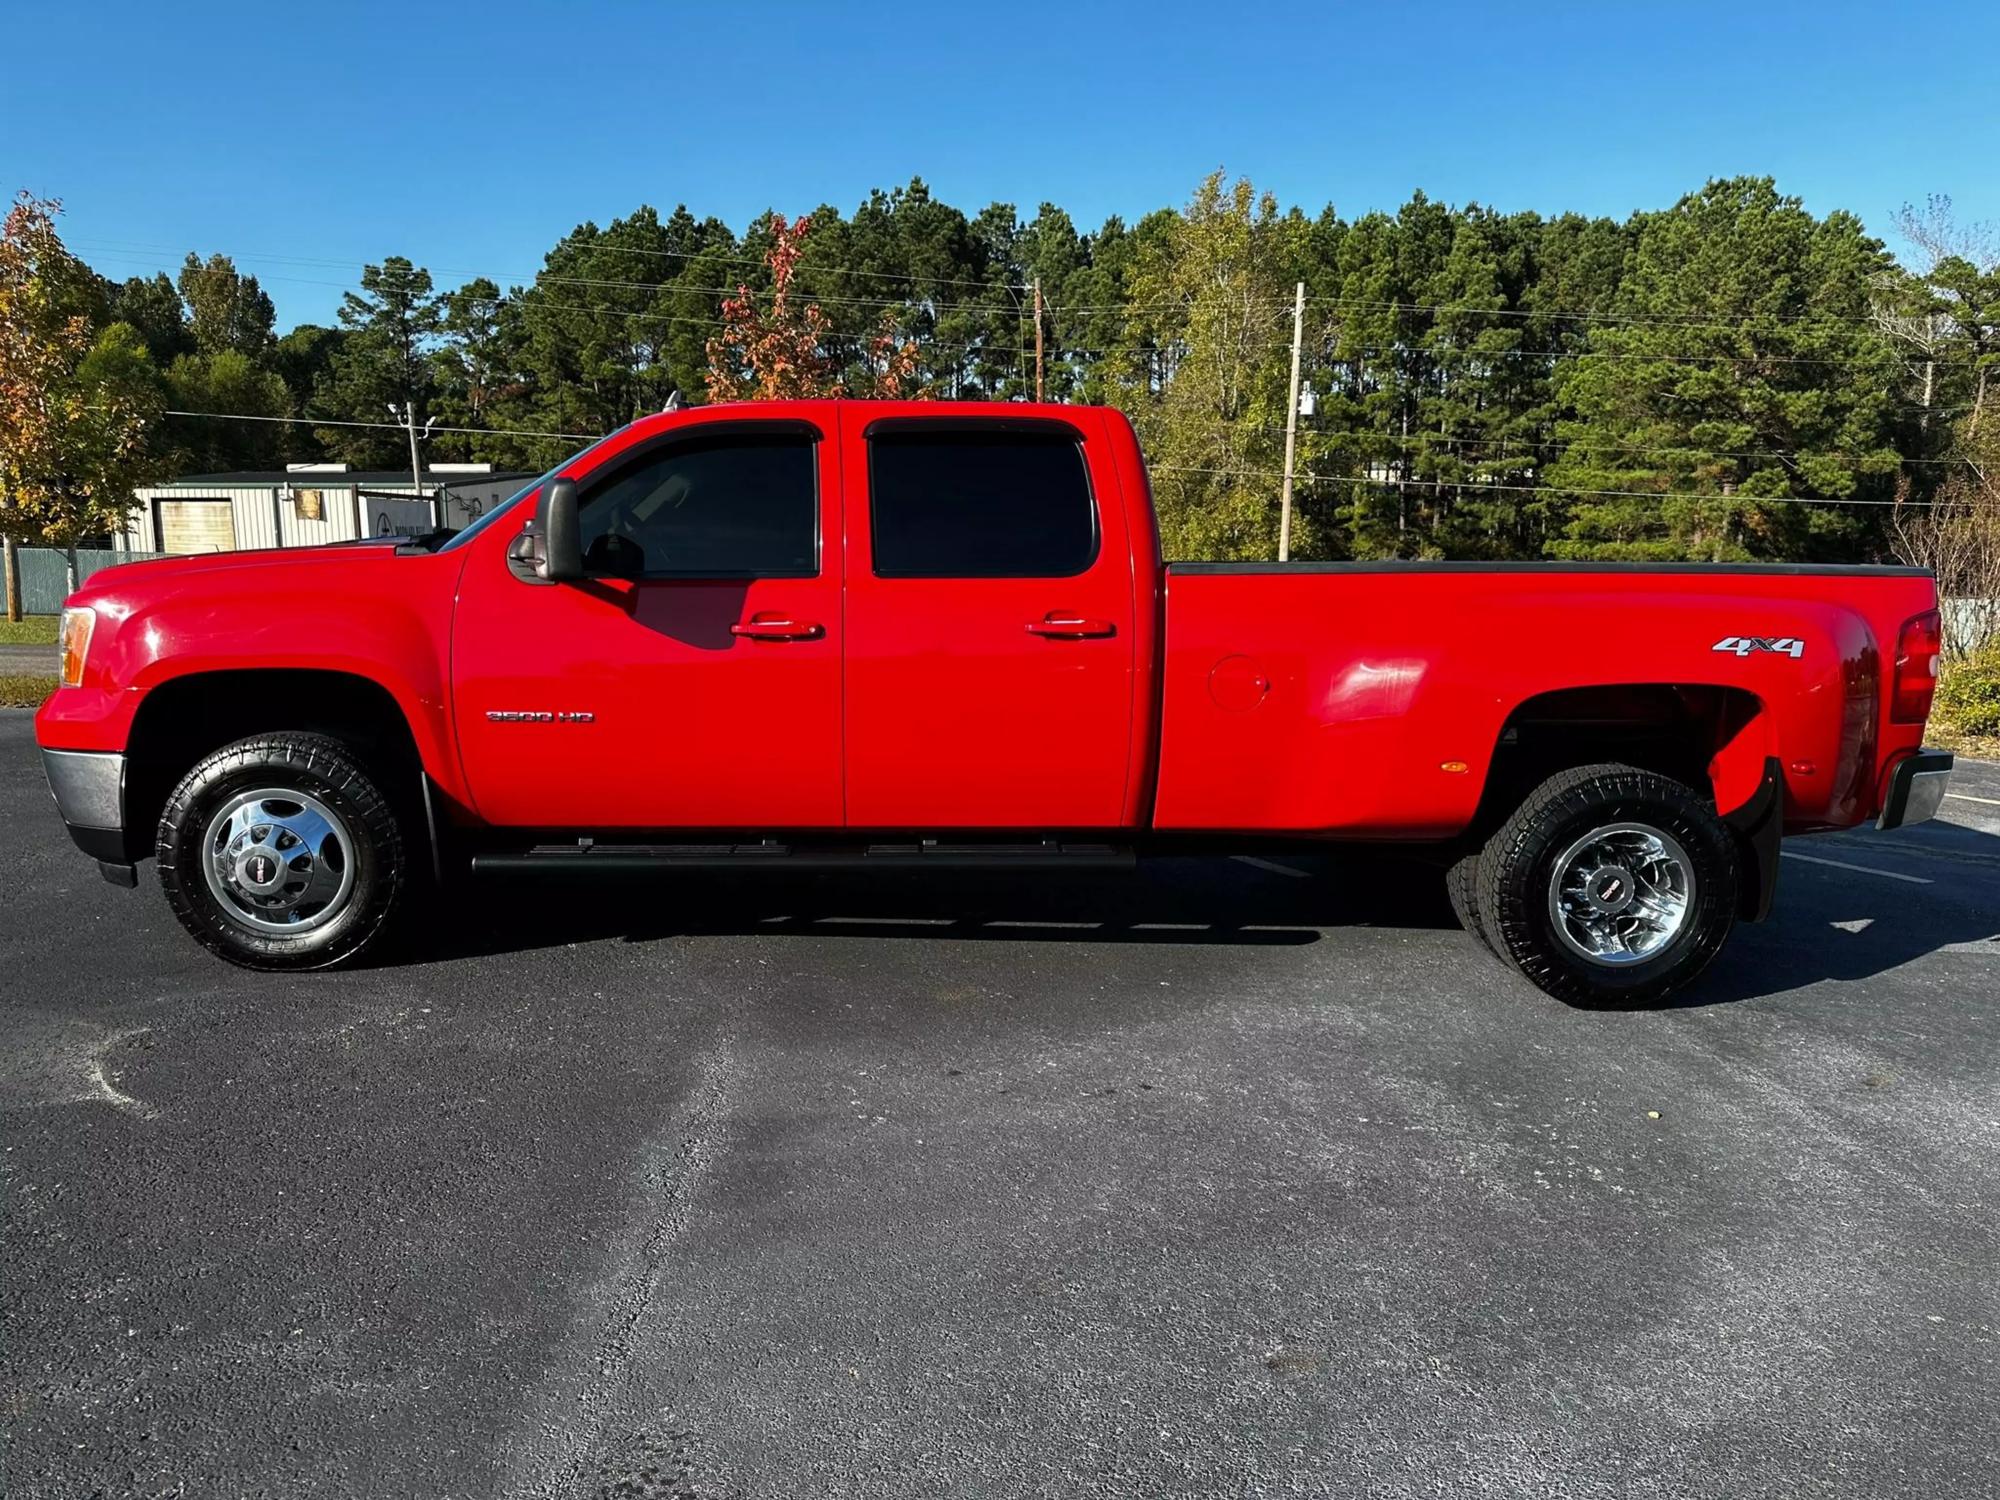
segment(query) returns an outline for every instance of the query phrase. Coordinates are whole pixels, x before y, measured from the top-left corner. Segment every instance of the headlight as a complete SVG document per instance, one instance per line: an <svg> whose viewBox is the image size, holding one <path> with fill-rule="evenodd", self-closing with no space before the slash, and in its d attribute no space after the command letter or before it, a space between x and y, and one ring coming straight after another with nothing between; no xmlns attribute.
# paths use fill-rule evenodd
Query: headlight
<svg viewBox="0 0 2000 1500"><path fill-rule="evenodd" d="M95 614L87 607L64 608L60 619L59 640L61 654L60 685L71 688L80 684L89 647L94 632Z"/></svg>

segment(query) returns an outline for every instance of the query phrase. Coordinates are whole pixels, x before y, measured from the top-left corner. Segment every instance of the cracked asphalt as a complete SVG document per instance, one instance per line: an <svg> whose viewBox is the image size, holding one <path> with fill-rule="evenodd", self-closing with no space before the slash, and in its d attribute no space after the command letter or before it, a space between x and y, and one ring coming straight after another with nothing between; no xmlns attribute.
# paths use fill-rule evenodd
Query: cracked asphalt
<svg viewBox="0 0 2000 1500"><path fill-rule="evenodd" d="M11 1497L150 1496L1970 1496L2000 1489L2000 770L1968 767L1941 824L1793 843L1774 921L1742 930L1689 1004L1653 1013L1574 1012L1514 981L1453 927L1435 874L1383 857L1161 862L1137 876L677 879L632 886L502 885L447 909L430 944L363 972L284 979L226 968L179 933L147 868L135 893L108 887L67 843L41 781L26 713L0 714L0 1125L1 1492Z"/></svg>

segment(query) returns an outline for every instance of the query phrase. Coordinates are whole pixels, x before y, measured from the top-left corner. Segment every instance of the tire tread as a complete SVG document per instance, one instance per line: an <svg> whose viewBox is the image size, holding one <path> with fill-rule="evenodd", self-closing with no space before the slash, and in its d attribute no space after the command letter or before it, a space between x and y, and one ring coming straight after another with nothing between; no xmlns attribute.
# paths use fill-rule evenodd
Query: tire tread
<svg viewBox="0 0 2000 1500"><path fill-rule="evenodd" d="M394 807L344 741L312 731L272 731L255 735L218 749L191 768L165 800L156 831L156 849L161 885L175 917L200 944L227 960L253 969L323 969L350 961L377 942L391 922L406 875L403 831ZM369 840L377 872L362 911L338 925L331 940L312 942L253 933L235 925L217 909L198 870L189 876L179 865L176 848L186 827L215 786L238 773L261 768L303 771L351 804L355 837Z"/></svg>
<svg viewBox="0 0 2000 1500"><path fill-rule="evenodd" d="M1576 1005L1642 1005L1658 1001L1692 981L1715 957L1733 926L1736 903L1736 856L1734 844L1706 797L1688 785L1653 771L1618 763L1596 763L1558 772L1530 792L1494 834L1478 864L1474 895L1489 947L1532 983L1557 998ZM1556 831L1593 817L1605 822L1642 817L1673 823L1699 868L1693 938L1669 963L1636 965L1630 972L1607 970L1597 974L1566 958L1539 905L1542 894L1534 871Z"/></svg>

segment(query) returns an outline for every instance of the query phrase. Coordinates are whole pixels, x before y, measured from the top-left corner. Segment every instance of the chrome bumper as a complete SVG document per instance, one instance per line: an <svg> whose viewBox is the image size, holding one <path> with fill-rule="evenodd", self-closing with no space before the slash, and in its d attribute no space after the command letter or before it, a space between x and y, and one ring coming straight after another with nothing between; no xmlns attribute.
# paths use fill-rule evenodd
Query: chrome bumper
<svg viewBox="0 0 2000 1500"><path fill-rule="evenodd" d="M1935 816L1947 791L1954 762L1954 756L1947 752L1922 750L1902 761L1894 768L1877 827L1885 830L1929 820Z"/></svg>
<svg viewBox="0 0 2000 1500"><path fill-rule="evenodd" d="M130 886L136 882L136 872L127 851L123 809L126 757L120 753L52 750L41 751L46 778L59 811L76 846L97 861L102 874L113 883Z"/></svg>

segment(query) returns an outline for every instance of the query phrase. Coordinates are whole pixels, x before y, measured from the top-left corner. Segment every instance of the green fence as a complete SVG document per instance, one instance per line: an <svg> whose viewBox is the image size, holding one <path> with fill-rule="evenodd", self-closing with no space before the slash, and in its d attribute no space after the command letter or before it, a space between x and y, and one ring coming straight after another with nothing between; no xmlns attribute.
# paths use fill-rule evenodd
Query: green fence
<svg viewBox="0 0 2000 1500"><path fill-rule="evenodd" d="M22 547L18 552L23 606L26 614L54 614L59 612L68 591L66 554L60 548ZM150 552L121 552L108 549L80 549L76 553L78 584L101 569L119 563L143 560L164 555Z"/></svg>

